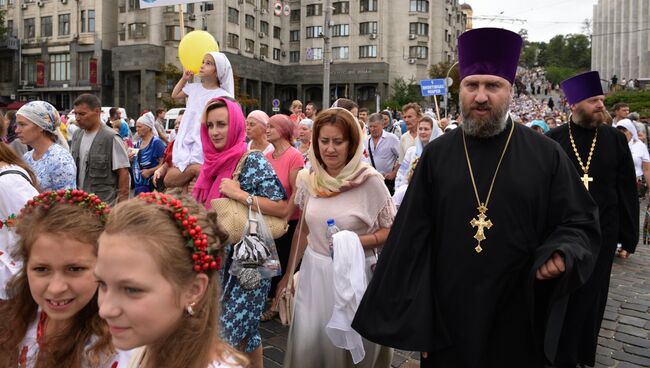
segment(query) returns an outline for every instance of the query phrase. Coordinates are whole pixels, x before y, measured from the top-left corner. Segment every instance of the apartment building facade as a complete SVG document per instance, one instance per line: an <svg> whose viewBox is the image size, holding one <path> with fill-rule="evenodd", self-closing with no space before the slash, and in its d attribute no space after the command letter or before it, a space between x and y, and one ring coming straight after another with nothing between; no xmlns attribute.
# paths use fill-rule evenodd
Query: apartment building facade
<svg viewBox="0 0 650 368"><path fill-rule="evenodd" d="M134 116L144 109L152 109L161 106L161 99L169 95L176 81L167 80L161 75L167 63L181 68L177 53L181 36L179 6L141 9L137 0L0 0L0 9L7 9L7 18L15 34L14 49L0 45L0 64L7 58L21 77L3 83L0 71L0 96L9 96L13 85L18 99L42 98L59 103L61 108L69 108L69 102L76 94L89 91L100 94L103 100L126 108L129 115ZM429 66L444 61L454 61L456 57L456 40L467 24L467 16L456 0L362 0L332 1L331 31L330 98L347 97L373 109L377 99L387 99L392 92L391 83L397 78L428 79ZM212 34L231 61L236 79L238 94L258 103L254 107L270 111L272 99L279 99L284 112L294 98L321 103L323 94L324 22L323 2L318 0L221 0L183 4L185 32L204 29ZM97 76L91 81L87 76L90 66ZM64 75L59 75L62 59Z"/></svg>

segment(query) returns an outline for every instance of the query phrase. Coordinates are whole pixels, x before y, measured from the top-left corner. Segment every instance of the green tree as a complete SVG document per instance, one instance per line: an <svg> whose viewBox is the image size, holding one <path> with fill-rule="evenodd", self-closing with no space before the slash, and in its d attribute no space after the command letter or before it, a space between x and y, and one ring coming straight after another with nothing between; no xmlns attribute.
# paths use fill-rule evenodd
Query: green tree
<svg viewBox="0 0 650 368"><path fill-rule="evenodd" d="M399 77L394 79L392 85L393 93L389 99L384 102L383 107L390 107L397 110L401 110L402 106L411 102L421 102L423 98L421 95L419 83L413 78L409 79L408 81L401 77Z"/></svg>

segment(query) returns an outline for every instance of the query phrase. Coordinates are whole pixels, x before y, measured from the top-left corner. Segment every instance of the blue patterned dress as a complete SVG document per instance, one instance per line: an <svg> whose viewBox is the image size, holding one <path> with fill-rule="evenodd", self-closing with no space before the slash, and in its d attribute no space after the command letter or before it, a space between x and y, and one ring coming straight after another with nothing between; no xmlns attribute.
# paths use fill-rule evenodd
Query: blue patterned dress
<svg viewBox="0 0 650 368"><path fill-rule="evenodd" d="M77 185L76 186L77 169L72 155L64 148L58 144L53 143L39 160L34 160L33 157L34 150L29 151L24 154L23 159L28 163L35 173L37 177L39 184L43 190L75 189Z"/></svg>
<svg viewBox="0 0 650 368"><path fill-rule="evenodd" d="M228 272L232 261L232 245L225 248L227 256L226 264L222 272L223 283L221 324L223 328L221 332L225 341L235 348L239 349L241 342L246 341L244 352L251 352L261 345L261 337L258 329L260 317L264 310L267 296L271 283L271 279L263 279L259 288L252 290L246 290L241 287L237 279ZM261 152L253 152L247 158L242 169L239 179L241 189L252 195L267 198L275 201L288 199L281 183L270 164L263 156Z"/></svg>

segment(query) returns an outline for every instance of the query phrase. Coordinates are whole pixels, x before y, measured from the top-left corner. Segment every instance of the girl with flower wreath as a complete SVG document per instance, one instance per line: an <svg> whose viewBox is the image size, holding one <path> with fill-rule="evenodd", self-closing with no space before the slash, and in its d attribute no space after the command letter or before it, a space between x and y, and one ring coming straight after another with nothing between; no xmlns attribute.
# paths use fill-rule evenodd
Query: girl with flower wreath
<svg viewBox="0 0 650 368"><path fill-rule="evenodd" d="M121 203L112 210L105 229L99 240L99 256L95 271L99 285L99 314L109 325L113 343L119 349L135 349L128 367L136 368L173 367L196 368L231 368L248 366L246 359L219 338L220 291L219 272L221 262L222 244L228 237L217 225L216 213L207 211L190 197L175 197L156 192L141 194L132 200Z"/></svg>
<svg viewBox="0 0 650 368"><path fill-rule="evenodd" d="M97 298L97 285L93 272L97 256L97 240L103 229L108 208L97 196L76 189L45 192L28 201L17 219L16 231L20 238L13 256L23 261L20 271L8 282L6 293L8 299L0 304L0 368L58 367L75 368L82 367L115 368L125 366L129 353L117 353L111 344L108 328L98 315Z"/></svg>

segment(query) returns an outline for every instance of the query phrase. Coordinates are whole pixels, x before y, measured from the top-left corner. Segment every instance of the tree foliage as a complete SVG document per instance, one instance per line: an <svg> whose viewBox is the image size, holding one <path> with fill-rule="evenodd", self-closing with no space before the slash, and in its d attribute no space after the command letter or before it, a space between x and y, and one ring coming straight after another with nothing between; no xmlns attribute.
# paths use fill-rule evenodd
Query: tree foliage
<svg viewBox="0 0 650 368"><path fill-rule="evenodd" d="M159 85L162 89L166 91L164 94L163 92L160 101L165 109L169 109L183 106L185 105L181 102L170 97L173 87L176 83L182 76L182 71L174 65L170 63L161 66L161 72L157 75L156 79Z"/></svg>
<svg viewBox="0 0 650 368"><path fill-rule="evenodd" d="M650 91L620 91L622 92L610 93L605 97L605 104L609 110L613 107L613 105L619 102L624 102L628 104L630 108L630 111L638 112L642 118L650 118Z"/></svg>
<svg viewBox="0 0 650 368"><path fill-rule="evenodd" d="M421 102L423 98L421 94L419 83L413 78L409 79L408 81L401 77L399 77L394 79L392 86L393 92L390 98L384 102L383 107L389 107L397 110L401 110L402 106L411 102Z"/></svg>
<svg viewBox="0 0 650 368"><path fill-rule="evenodd" d="M590 69L591 65L591 46L589 37L584 34L570 34L568 35L558 35L552 38L548 43L544 42L530 42L525 39L520 60L521 65L528 68L539 67L543 67L548 69L555 66L554 74L566 74L567 70L571 70L573 74ZM519 33L526 35L528 33L523 30Z"/></svg>

